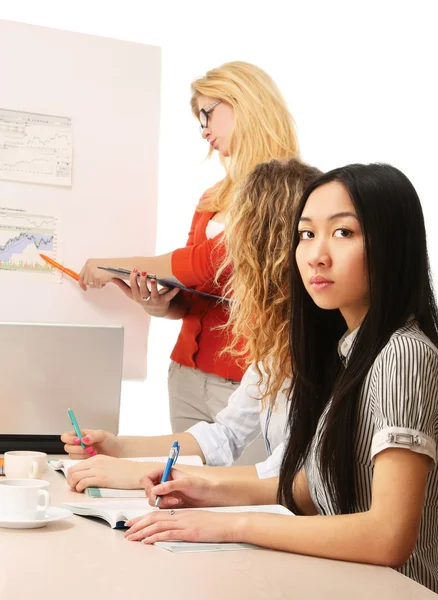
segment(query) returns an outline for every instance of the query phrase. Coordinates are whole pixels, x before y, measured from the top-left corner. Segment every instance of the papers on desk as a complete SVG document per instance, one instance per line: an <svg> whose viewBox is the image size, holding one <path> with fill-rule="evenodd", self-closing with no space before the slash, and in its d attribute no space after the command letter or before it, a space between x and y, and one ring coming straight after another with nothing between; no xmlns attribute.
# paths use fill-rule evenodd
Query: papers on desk
<svg viewBox="0 0 438 600"><path fill-rule="evenodd" d="M254 549L258 549L261 547L250 544L238 543L207 543L173 542L156 542L154 545L165 550L176 553L206 552L225 551L235 550Z"/></svg>
<svg viewBox="0 0 438 600"><path fill-rule="evenodd" d="M142 516L149 512L161 510L151 506L146 499L144 500L128 500L120 502L112 502L96 500L92 502L76 503L64 503L62 506L70 510L76 515L101 518L109 524L113 529L120 529L125 527L125 522L136 517ZM257 548L249 544L233 543L193 543L174 541L167 542L156 542L156 546L175 553L192 552L200 552ZM177 509L175 510L206 510L216 512L236 513L245 512L258 512L285 515L293 515L288 509L279 505L264 505L260 506L239 506L190 509Z"/></svg>
<svg viewBox="0 0 438 600"><path fill-rule="evenodd" d="M144 490L129 490L109 488L91 487L85 489L85 494L91 497L100 498L144 498ZM61 460L49 460L48 464L55 470L61 471L66 477L69 469L79 463L84 462L80 460L59 459ZM202 459L198 456L180 456L177 463L183 465L203 466ZM166 463L169 457L134 457L130 458L124 458L121 460L128 460L138 462L149 462Z"/></svg>

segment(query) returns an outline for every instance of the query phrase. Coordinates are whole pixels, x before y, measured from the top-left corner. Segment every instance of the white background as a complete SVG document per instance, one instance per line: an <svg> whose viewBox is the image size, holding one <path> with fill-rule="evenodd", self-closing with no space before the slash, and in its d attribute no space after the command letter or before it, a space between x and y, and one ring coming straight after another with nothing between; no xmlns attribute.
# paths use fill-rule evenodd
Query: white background
<svg viewBox="0 0 438 600"><path fill-rule="evenodd" d="M217 161L202 163L207 150L189 108L190 80L229 60L246 60L264 68L278 83L297 122L303 158L321 169L327 169L351 162L387 161L400 168L411 178L422 200L429 234L429 249L434 273L438 278L438 238L433 229L436 210L437 115L438 95L436 91L438 44L433 15L436 1L370 0L366 2L331 0L249 2L210 0L165 1L133 0L77 0L73 3L44 0L15 1L0 7L0 18L9 19L162 46L162 97L157 254L184 245L194 206L203 189L218 180L221 174ZM169 431L166 382L168 357L178 331L177 323L155 320L152 324L149 345L148 380L145 385L126 384L122 410L121 431L125 433L163 433Z"/></svg>

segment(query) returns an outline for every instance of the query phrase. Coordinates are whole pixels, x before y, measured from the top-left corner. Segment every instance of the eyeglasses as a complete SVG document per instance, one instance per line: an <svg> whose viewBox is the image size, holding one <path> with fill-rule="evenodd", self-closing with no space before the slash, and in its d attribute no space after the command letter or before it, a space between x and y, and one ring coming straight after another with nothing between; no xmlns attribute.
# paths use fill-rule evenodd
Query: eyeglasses
<svg viewBox="0 0 438 600"><path fill-rule="evenodd" d="M208 123L209 115L218 104L221 103L221 100L217 100L205 108L202 108L199 113L199 114L200 129L202 133L202 130L208 126Z"/></svg>

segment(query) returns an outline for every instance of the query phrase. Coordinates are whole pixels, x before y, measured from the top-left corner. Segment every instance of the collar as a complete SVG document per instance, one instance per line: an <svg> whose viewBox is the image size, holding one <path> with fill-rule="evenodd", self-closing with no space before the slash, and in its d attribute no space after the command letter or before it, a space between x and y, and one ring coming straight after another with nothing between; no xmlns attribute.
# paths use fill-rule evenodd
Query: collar
<svg viewBox="0 0 438 600"><path fill-rule="evenodd" d="M338 353L345 366L348 361L348 359L353 344L359 330L360 326L351 332L347 330L340 340L338 344ZM414 315L410 315L406 321L405 326L411 323L416 320Z"/></svg>
<svg viewBox="0 0 438 600"><path fill-rule="evenodd" d="M348 329L347 331L340 340L338 344L338 353L342 361L346 364L353 344L359 330L359 327L351 332Z"/></svg>

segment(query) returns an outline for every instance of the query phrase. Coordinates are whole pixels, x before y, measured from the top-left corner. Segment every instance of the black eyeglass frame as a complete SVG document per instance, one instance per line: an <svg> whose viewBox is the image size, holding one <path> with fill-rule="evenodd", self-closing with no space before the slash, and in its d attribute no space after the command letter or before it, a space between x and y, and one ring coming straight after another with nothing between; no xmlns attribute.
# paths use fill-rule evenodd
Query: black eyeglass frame
<svg viewBox="0 0 438 600"><path fill-rule="evenodd" d="M208 122L209 116L215 107L223 101L219 100L216 100L216 101L209 105L205 108L202 108L199 112L199 117L200 129L201 131L207 127L208 127ZM205 119L205 123L201 122ZM204 119L201 118L204 117Z"/></svg>

